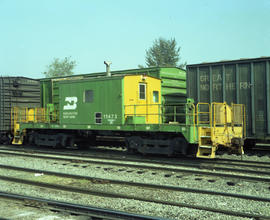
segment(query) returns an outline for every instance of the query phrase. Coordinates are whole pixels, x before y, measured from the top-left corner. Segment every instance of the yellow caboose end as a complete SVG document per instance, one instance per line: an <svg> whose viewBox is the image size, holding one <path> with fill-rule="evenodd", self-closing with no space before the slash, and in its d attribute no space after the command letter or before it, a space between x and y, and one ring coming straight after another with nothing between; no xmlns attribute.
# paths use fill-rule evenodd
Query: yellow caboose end
<svg viewBox="0 0 270 220"><path fill-rule="evenodd" d="M230 149L233 152L241 155L244 153L243 149L245 133L245 112L244 105L240 104L233 104L230 106L225 102L223 103L214 103L210 104L204 103L198 103L197 108L197 114L198 136L198 146L197 157L204 158L214 158L216 151L219 146L223 146Z"/></svg>

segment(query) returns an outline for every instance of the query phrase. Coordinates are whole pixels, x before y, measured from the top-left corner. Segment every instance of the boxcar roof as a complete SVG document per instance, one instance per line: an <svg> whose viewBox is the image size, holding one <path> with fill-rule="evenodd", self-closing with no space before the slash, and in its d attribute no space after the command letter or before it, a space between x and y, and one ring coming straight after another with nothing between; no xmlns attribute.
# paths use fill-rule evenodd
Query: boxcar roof
<svg viewBox="0 0 270 220"><path fill-rule="evenodd" d="M270 60L270 57L269 57L265 56L267 57L251 58L245 58L234 60L223 60L215 62L204 62L196 64L191 64L187 65L187 68L192 67L202 66L217 65L228 64L243 63L258 62L262 61L266 61Z"/></svg>
<svg viewBox="0 0 270 220"><path fill-rule="evenodd" d="M104 76L98 76L86 78L82 78L82 76L78 76L77 78L75 74L74 79L73 78L69 79L69 77L66 78L70 80L65 80L62 78L51 79L54 81L58 81L62 83L67 83L82 82L79 80L84 79L83 81L101 81L111 79L119 79L123 78L127 76L138 76L138 74L118 74L120 75ZM160 80L161 79L151 76L147 75L147 77L149 77ZM141 75L143 75L142 73Z"/></svg>
<svg viewBox="0 0 270 220"><path fill-rule="evenodd" d="M31 78L22 76L5 76L1 75L0 78L4 78L17 79L25 79L39 81L40 79Z"/></svg>
<svg viewBox="0 0 270 220"><path fill-rule="evenodd" d="M162 67L153 67L147 68L135 69L119 70L115 71L111 71L111 74L114 75L118 75L122 74L124 75L130 74L137 75L141 73L142 74L144 73L142 72L160 71L161 69L172 68L173 68L185 71L184 69L176 67L164 67L160 66ZM44 81L54 79L66 78L84 76L105 76L106 74L106 72L97 72L95 73L91 73L79 74L67 76L53 77L46 78L42 78L39 80ZM125 73L126 71L126 74Z"/></svg>

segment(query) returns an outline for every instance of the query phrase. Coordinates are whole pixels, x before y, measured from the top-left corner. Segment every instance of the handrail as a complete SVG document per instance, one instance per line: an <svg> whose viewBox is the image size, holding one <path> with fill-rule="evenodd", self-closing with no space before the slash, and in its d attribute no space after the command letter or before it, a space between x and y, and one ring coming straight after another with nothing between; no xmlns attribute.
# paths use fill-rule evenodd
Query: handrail
<svg viewBox="0 0 270 220"><path fill-rule="evenodd" d="M157 117L158 124L165 123L166 120L171 120L169 121L167 122L178 122L180 125L179 117L183 117L180 119L183 119L183 124L194 125L195 125L195 108L194 104L190 103L182 103L178 104L146 104L124 105L124 117L127 118L127 116L146 116L144 117L153 116L157 116L158 118ZM149 110L152 107L156 107L154 106L158 107L153 111ZM186 116L192 117L193 119L191 120ZM169 116L172 120L165 118ZM192 105L191 109L187 110L191 105ZM141 108L145 106L145 109ZM141 112L139 111L142 110Z"/></svg>
<svg viewBox="0 0 270 220"><path fill-rule="evenodd" d="M235 127L236 123L238 125L242 125L240 126L243 127L243 137L246 137L246 120L245 109L245 105L241 104L236 104L232 103L231 105L233 110L233 113L232 118L233 118L232 122L232 126ZM238 114L238 118L235 119L235 108L239 108L240 110L240 117Z"/></svg>
<svg viewBox="0 0 270 220"><path fill-rule="evenodd" d="M229 127L231 127L233 132L235 127L242 127L243 129L243 135L245 138L246 134L246 125L245 106L242 104L236 104L232 103L230 107L226 102L221 103L215 102L210 103L212 104L200 102L196 104L196 114L197 124L198 128L200 126L209 125L210 128L212 128L212 134L214 135L217 129L217 127L223 127L225 132ZM208 119L210 120L201 120L201 116L202 116L205 115L210 118ZM205 110L209 108L209 111Z"/></svg>
<svg viewBox="0 0 270 220"><path fill-rule="evenodd" d="M195 125L195 105L188 103L183 103L176 105L167 105L155 104L125 105L124 108L125 112L124 113L124 118L127 118L127 116L144 116L148 117L157 116L156 120L158 124L163 124L167 119L167 123L172 122L176 122L180 124L191 125ZM46 123L55 122L59 121L59 116L58 111L51 111L47 108L34 108L14 107L11 112L12 118L12 128L17 123L21 122L30 123ZM148 111L140 112L140 108L144 106L148 108ZM128 108L132 108L134 110L127 111ZM193 107L189 106L193 105Z"/></svg>
<svg viewBox="0 0 270 220"><path fill-rule="evenodd" d="M58 112L56 111L49 111L45 108L36 108L18 107L13 107L11 110L11 117L13 126L12 127L16 125L16 123L20 122L27 123L31 122L34 123L45 122L43 123L57 122L58 120Z"/></svg>
<svg viewBox="0 0 270 220"><path fill-rule="evenodd" d="M198 104L197 102L196 108L197 124L198 127L201 124L209 124L210 126L211 118L211 113L210 115L211 111L210 104L208 103L199 102ZM200 121L200 115L208 115L209 120L207 121ZM207 112L203 111L200 111L200 106L206 106L208 107L208 111Z"/></svg>

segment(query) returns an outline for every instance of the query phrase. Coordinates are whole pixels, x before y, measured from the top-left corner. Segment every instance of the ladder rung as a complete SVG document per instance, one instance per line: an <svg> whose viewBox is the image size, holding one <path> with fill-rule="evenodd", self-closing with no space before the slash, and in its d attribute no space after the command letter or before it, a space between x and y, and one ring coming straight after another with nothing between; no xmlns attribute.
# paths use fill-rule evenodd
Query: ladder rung
<svg viewBox="0 0 270 220"><path fill-rule="evenodd" d="M210 156L212 155L205 156L201 155L200 155L196 157L199 158L214 158Z"/></svg>

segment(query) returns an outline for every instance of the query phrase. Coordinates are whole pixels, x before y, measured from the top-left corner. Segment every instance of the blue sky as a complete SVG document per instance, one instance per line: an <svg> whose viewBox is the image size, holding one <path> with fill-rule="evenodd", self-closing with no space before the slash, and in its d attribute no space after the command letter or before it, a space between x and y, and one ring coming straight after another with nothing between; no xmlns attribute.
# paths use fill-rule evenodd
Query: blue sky
<svg viewBox="0 0 270 220"><path fill-rule="evenodd" d="M115 70L137 68L138 64L145 64L145 50L149 48L155 39L162 37L169 39L174 37L181 48L181 61L185 61L189 64L195 63L244 58L251 58L263 56L270 56L270 0L138 0L134 1L124 0L0 0L0 75L18 75L36 78L44 77L42 72L46 71L46 66L50 64L54 58L62 58L69 56L78 63L74 71L78 74L105 71L104 59L112 61L111 69Z"/></svg>

